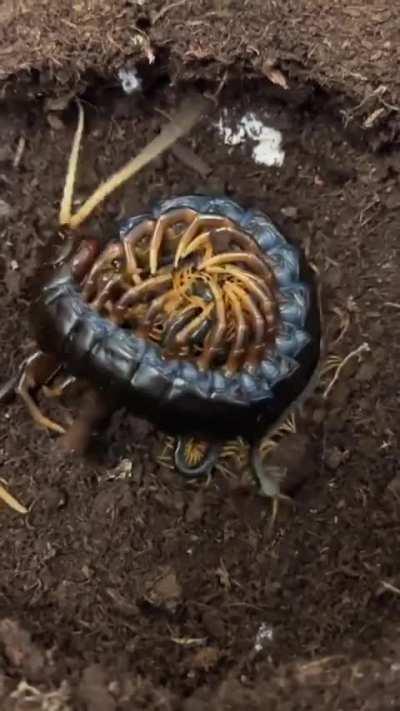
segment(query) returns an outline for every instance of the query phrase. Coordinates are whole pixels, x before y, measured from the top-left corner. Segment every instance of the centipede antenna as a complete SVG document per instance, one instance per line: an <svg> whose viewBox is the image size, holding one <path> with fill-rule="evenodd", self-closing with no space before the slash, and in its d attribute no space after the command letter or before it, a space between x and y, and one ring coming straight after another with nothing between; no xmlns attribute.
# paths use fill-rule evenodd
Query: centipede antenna
<svg viewBox="0 0 400 711"><path fill-rule="evenodd" d="M59 218L59 222L60 226L70 226L72 215L72 204L80 146L81 144L84 126L84 112L81 104L77 99L78 113L79 111L78 124L75 133L69 159L63 195L60 207Z"/></svg>
<svg viewBox="0 0 400 711"><path fill-rule="evenodd" d="M180 138L191 130L200 117L206 105L206 100L199 95L184 103L171 122L165 125L158 136L153 139L139 154L98 187L94 192L84 203L75 215L69 219L69 228L75 229L90 216L94 209L119 187L136 174L143 168L173 145Z"/></svg>
<svg viewBox="0 0 400 711"><path fill-rule="evenodd" d="M17 512L21 514L27 514L28 510L14 497L10 494L4 486L0 484L0 501L2 501L8 506Z"/></svg>

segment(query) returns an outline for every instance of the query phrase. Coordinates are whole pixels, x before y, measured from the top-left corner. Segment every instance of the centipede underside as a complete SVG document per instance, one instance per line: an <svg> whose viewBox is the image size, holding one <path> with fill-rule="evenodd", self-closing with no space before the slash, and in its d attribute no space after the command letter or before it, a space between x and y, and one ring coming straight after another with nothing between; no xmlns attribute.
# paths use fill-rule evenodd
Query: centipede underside
<svg viewBox="0 0 400 711"><path fill-rule="evenodd" d="M298 250L285 239L263 213L245 209L225 198L218 199L205 196L186 196L162 202L149 213L132 218L123 225L118 238L110 240L100 251L84 241L73 259L56 271L45 285L34 307L35 335L43 351L54 353L69 372L87 378L111 397L168 432L181 435L190 433L216 440L241 436L251 442L262 436L301 395L317 367L320 345L319 312L313 274Z"/></svg>

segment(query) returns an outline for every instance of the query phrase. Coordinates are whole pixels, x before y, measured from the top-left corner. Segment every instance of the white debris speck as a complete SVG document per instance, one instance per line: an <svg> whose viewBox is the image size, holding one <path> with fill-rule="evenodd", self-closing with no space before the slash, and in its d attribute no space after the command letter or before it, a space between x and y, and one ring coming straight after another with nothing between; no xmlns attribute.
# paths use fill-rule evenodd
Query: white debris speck
<svg viewBox="0 0 400 711"><path fill-rule="evenodd" d="M113 481L114 480L128 480L132 478L133 474L133 465L131 460L127 459L122 459L114 469L108 472L107 476L107 480Z"/></svg>
<svg viewBox="0 0 400 711"><path fill-rule="evenodd" d="M272 642L274 635L272 626L265 623L262 623L258 629L254 646L254 650L257 652L261 652L264 648L267 642Z"/></svg>
<svg viewBox="0 0 400 711"><path fill-rule="evenodd" d="M216 125L218 129L220 134L223 138L226 145L234 146L243 143L246 139L246 134L245 129L241 122L237 125L235 129L227 125L226 121L228 117L225 109L222 114L219 121Z"/></svg>
<svg viewBox="0 0 400 711"><path fill-rule="evenodd" d="M0 199L0 218L6 218L10 216L12 212L12 210L11 206L7 202L2 199Z"/></svg>
<svg viewBox="0 0 400 711"><path fill-rule="evenodd" d="M137 91L140 91L142 87L142 83L141 79L138 75L135 68L128 69L122 68L118 72L118 76L121 82L123 90L126 94L130 94Z"/></svg>
<svg viewBox="0 0 400 711"><path fill-rule="evenodd" d="M243 143L247 140L251 140L255 143L252 154L254 161L258 164L269 166L282 166L285 157L285 153L282 148L282 134L278 130L266 125L251 112L244 115L234 128L228 123L229 117L226 108L222 113L219 121L216 125L226 145L235 146Z"/></svg>
<svg viewBox="0 0 400 711"><path fill-rule="evenodd" d="M13 259L10 262L11 269L15 271L19 269L19 265L17 261Z"/></svg>

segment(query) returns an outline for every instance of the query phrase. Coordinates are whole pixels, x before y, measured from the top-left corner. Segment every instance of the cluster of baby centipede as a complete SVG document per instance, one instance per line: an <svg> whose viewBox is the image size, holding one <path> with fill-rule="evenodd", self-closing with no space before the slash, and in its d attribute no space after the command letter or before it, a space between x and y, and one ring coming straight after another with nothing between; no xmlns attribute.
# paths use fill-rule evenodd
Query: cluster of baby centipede
<svg viewBox="0 0 400 711"><path fill-rule="evenodd" d="M123 327L130 328L138 335L158 343L166 357L191 358L203 371L212 367L222 367L232 374L242 367L253 368L260 362L267 347L274 342L278 319L275 277L271 267L254 239L225 217L200 214L189 208L168 211L157 220L146 219L121 236L120 241L110 243L99 256L81 283L82 297L93 309Z"/></svg>

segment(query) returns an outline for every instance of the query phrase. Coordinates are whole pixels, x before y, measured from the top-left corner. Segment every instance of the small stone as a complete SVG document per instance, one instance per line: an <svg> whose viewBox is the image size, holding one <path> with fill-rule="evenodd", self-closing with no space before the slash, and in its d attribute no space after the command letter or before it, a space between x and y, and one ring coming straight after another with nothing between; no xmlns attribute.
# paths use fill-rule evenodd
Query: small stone
<svg viewBox="0 0 400 711"><path fill-rule="evenodd" d="M342 463L344 463L348 458L348 454L349 454L347 450L343 451L336 447L332 448L327 454L326 459L326 463L327 467L333 471L336 471Z"/></svg>
<svg viewBox="0 0 400 711"><path fill-rule="evenodd" d="M9 145L6 144L0 147L0 163L6 163L11 160L12 156L11 149Z"/></svg>
<svg viewBox="0 0 400 711"><path fill-rule="evenodd" d="M197 651L193 656L191 662L192 668L201 670L205 671L209 671L216 666L221 656L220 650L214 647L206 647Z"/></svg>
<svg viewBox="0 0 400 711"><path fill-rule="evenodd" d="M382 323L377 321L370 326L369 332L370 336L370 340L377 340L377 341L381 339L384 333L384 327ZM375 358L375 362L377 360L376 357L376 351L374 354Z"/></svg>
<svg viewBox="0 0 400 711"><path fill-rule="evenodd" d="M298 208L294 206L289 206L281 209L281 213L286 217L292 219L297 219L298 215Z"/></svg>
<svg viewBox="0 0 400 711"><path fill-rule="evenodd" d="M150 603L157 607L163 607L172 612L175 611L182 596L182 589L174 570L170 568L166 568L162 573L162 575L149 585L148 590L147 598Z"/></svg>
<svg viewBox="0 0 400 711"><path fill-rule="evenodd" d="M225 626L220 616L211 610L207 610L202 616L202 623L206 633L211 638L218 640L222 640L225 636Z"/></svg>
<svg viewBox="0 0 400 711"><path fill-rule="evenodd" d="M78 689L78 694L80 698L84 703L87 711L113 711L116 707L116 703L109 693L107 686L107 676L105 670L99 665L94 664L84 670Z"/></svg>
<svg viewBox="0 0 400 711"><path fill-rule="evenodd" d="M64 95L54 98L50 98L46 99L45 104L45 109L50 112L57 112L64 111L67 107L73 97L73 93L70 92Z"/></svg>
<svg viewBox="0 0 400 711"><path fill-rule="evenodd" d="M351 383L348 381L338 381L335 385L330 394L330 403L332 407L343 408L347 403L350 397L351 393Z"/></svg>
<svg viewBox="0 0 400 711"><path fill-rule="evenodd" d="M325 276L325 285L330 287L333 289L337 289L341 285L342 281L342 270L337 267L330 268Z"/></svg>
<svg viewBox="0 0 400 711"><path fill-rule="evenodd" d="M391 480L387 486L387 490L396 497L396 498L400 500L400 473L397 473Z"/></svg>
<svg viewBox="0 0 400 711"><path fill-rule="evenodd" d="M56 115L52 113L48 113L47 116L47 120L50 126L53 130L63 130L64 128L64 124L60 118Z"/></svg>
<svg viewBox="0 0 400 711"><path fill-rule="evenodd" d="M194 496L191 501L187 509L185 518L188 523L194 523L200 521L203 515L204 511L204 494L202 490L199 490Z"/></svg>
<svg viewBox="0 0 400 711"><path fill-rule="evenodd" d="M322 408L317 408L319 409L315 409L312 415L313 422L316 424L322 424L326 416L326 410Z"/></svg>
<svg viewBox="0 0 400 711"><path fill-rule="evenodd" d="M400 207L400 190L395 190L389 194L385 199L385 203L386 207L390 210L392 209L396 209Z"/></svg>
<svg viewBox="0 0 400 711"><path fill-rule="evenodd" d="M367 362L364 362L361 366L356 376L356 379L361 382L368 382L372 380L375 376L377 372L377 368L375 363L371 361Z"/></svg>
<svg viewBox="0 0 400 711"><path fill-rule="evenodd" d="M12 212L12 208L9 203L1 199L0 200L0 219L3 218L9 218Z"/></svg>
<svg viewBox="0 0 400 711"><path fill-rule="evenodd" d="M0 646L3 653L10 663L24 674L32 678L37 678L44 668L45 660L44 654L40 648L32 642L30 633L19 625L17 621L7 618L3 618L0 622Z"/></svg>

